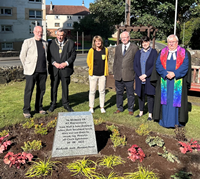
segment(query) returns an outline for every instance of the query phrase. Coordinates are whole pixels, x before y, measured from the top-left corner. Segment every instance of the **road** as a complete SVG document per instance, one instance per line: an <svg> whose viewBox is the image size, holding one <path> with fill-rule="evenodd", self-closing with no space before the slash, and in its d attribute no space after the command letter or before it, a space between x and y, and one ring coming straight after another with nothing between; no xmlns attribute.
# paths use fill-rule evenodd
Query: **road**
<svg viewBox="0 0 200 179"><path fill-rule="evenodd" d="M19 57L0 57L0 67L6 66L10 67L13 66L18 66L22 65L20 59L19 61ZM77 54L77 55L74 65L77 66L84 66L88 65L86 63L87 54Z"/></svg>
<svg viewBox="0 0 200 179"><path fill-rule="evenodd" d="M3 57L5 58L0 57L0 67L7 66L9 67L14 66L20 66L21 64L20 59L19 61L19 57ZM77 54L77 55L74 65L77 66L87 66L86 62L87 54ZM159 49L160 50L166 46L166 45L161 44L156 42L156 49Z"/></svg>

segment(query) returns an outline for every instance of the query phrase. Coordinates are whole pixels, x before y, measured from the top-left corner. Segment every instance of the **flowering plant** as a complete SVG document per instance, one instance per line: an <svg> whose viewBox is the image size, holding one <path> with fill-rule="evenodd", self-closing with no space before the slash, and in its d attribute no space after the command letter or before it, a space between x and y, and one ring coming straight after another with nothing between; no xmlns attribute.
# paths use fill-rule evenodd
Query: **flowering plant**
<svg viewBox="0 0 200 179"><path fill-rule="evenodd" d="M7 141L3 142L4 139L10 135L8 133L6 136L2 137L0 137L0 153L3 153L4 150L7 150L7 146L11 145L12 142L11 141Z"/></svg>
<svg viewBox="0 0 200 179"><path fill-rule="evenodd" d="M200 145L196 142L198 141L193 141L193 139L190 139L192 140L188 143L180 142L179 140L179 144L181 144L180 151L184 154L188 152L192 152L194 150L192 149L197 149L199 152L200 148Z"/></svg>
<svg viewBox="0 0 200 179"><path fill-rule="evenodd" d="M134 160L138 160L136 159L140 160L141 163L144 159L145 157L145 155L143 151L140 147L135 144L133 145L132 146L132 147L128 149L128 153L129 157L128 158L132 160L134 162L136 161Z"/></svg>
<svg viewBox="0 0 200 179"><path fill-rule="evenodd" d="M9 165L10 168L13 165L17 165L15 166L19 169L21 164L25 164L26 162L26 160L31 161L33 157L33 155L29 153L22 152L22 153L15 154L12 152L8 152L4 157L4 163Z"/></svg>

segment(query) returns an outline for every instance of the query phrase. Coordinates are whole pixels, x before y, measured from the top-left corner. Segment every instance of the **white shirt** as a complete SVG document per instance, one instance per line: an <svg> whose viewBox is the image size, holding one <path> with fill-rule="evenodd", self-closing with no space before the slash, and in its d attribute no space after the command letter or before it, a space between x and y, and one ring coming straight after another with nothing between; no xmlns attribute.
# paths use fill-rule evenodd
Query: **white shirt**
<svg viewBox="0 0 200 179"><path fill-rule="evenodd" d="M126 51L127 51L130 45L130 42L127 43L129 44L124 45L123 43L122 46L122 56L124 53L124 48L126 45Z"/></svg>

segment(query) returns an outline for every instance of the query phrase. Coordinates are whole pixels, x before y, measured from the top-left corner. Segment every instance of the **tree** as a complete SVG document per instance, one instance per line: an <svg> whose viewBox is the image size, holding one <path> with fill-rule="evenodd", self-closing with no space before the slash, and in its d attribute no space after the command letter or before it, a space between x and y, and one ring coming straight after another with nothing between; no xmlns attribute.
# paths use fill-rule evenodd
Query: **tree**
<svg viewBox="0 0 200 179"><path fill-rule="evenodd" d="M103 21L99 20L99 18L95 15L91 14L86 16L82 19L81 19L79 23L77 22L75 22L73 27L74 29L74 31L78 31L79 33L84 32L85 35L93 35L91 36L99 35L103 37L103 38L107 38L111 36L114 31L114 26L110 26L107 21Z"/></svg>
<svg viewBox="0 0 200 179"><path fill-rule="evenodd" d="M175 6L175 1L173 0L131 0L131 23L138 25L142 24L143 25L152 25L159 29L159 35L161 38L164 34L166 36L173 33L174 24ZM96 0L94 3L90 4L90 9L89 7L90 12L98 17L100 21L107 21L111 26L116 25L124 21L125 0ZM178 2L177 29L177 33L179 37L181 24L187 16L190 16L190 11L191 7L193 7L197 4L197 0L179 0Z"/></svg>

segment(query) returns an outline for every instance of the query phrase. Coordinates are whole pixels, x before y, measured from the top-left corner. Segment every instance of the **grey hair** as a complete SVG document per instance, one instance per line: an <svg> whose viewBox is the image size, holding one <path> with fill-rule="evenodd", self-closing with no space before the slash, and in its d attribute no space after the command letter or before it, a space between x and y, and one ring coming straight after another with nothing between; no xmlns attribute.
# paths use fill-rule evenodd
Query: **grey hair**
<svg viewBox="0 0 200 179"><path fill-rule="evenodd" d="M64 32L65 35L66 33L65 29L61 28L60 28L56 30L58 31L56 32Z"/></svg>
<svg viewBox="0 0 200 179"><path fill-rule="evenodd" d="M177 41L179 41L179 40L177 36L173 34L172 34L167 37L167 41L171 38L176 38Z"/></svg>
<svg viewBox="0 0 200 179"><path fill-rule="evenodd" d="M121 34L125 32L127 32L129 37L130 37L130 33L128 31L124 31L120 34L120 38L121 38Z"/></svg>

